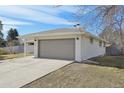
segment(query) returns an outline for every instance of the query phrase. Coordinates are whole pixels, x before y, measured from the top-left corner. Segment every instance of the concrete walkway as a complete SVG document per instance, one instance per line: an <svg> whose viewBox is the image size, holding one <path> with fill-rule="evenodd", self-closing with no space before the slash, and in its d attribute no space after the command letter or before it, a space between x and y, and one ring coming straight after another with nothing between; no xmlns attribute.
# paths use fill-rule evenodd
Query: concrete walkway
<svg viewBox="0 0 124 93"><path fill-rule="evenodd" d="M47 59L37 59L30 56L30 57L19 58L15 59L0 61L0 87L7 88L18 88L24 86L24 85L33 81L47 74L60 68L73 62L74 61L63 60Z"/></svg>

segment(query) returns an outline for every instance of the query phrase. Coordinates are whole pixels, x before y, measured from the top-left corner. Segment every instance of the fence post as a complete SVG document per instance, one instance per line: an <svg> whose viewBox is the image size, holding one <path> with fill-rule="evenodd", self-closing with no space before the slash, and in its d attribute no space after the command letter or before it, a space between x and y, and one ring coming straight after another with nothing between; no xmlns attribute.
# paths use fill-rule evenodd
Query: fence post
<svg viewBox="0 0 124 93"><path fill-rule="evenodd" d="M24 45L24 56L27 56L27 42L25 40Z"/></svg>

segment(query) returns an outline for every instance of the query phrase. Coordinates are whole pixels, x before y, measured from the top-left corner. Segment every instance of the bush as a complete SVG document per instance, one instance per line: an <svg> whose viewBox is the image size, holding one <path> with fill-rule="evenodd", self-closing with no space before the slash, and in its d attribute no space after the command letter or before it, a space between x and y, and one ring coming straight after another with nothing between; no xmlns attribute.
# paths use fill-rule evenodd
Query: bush
<svg viewBox="0 0 124 93"><path fill-rule="evenodd" d="M8 52L1 48L0 49L0 55L4 55L8 54Z"/></svg>

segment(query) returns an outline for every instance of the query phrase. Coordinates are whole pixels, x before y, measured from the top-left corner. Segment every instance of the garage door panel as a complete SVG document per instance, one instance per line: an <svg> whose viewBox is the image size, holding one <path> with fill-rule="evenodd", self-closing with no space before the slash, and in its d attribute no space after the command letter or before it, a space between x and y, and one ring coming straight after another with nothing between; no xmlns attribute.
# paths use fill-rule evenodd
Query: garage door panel
<svg viewBox="0 0 124 93"><path fill-rule="evenodd" d="M75 55L74 50L75 52L75 43L74 39L62 39L60 40L41 40L39 44L40 46L40 52L39 50L40 54L39 55L40 57L49 58L64 59L74 59Z"/></svg>

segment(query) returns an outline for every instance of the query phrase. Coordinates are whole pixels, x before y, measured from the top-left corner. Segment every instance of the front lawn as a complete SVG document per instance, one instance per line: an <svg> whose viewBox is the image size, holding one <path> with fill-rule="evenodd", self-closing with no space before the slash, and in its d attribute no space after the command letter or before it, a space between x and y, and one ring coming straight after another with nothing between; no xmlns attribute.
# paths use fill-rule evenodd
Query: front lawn
<svg viewBox="0 0 124 93"><path fill-rule="evenodd" d="M101 57L98 57L90 59L90 60L95 61L99 64L97 65L108 66L121 68L124 68L124 56L105 56Z"/></svg>
<svg viewBox="0 0 124 93"><path fill-rule="evenodd" d="M114 68L116 67L110 67L94 65L89 64L77 63L73 63L60 69L49 74L34 81L22 87L29 88L86 88L84 87L91 88L102 88L119 87L124 88L124 69Z"/></svg>

